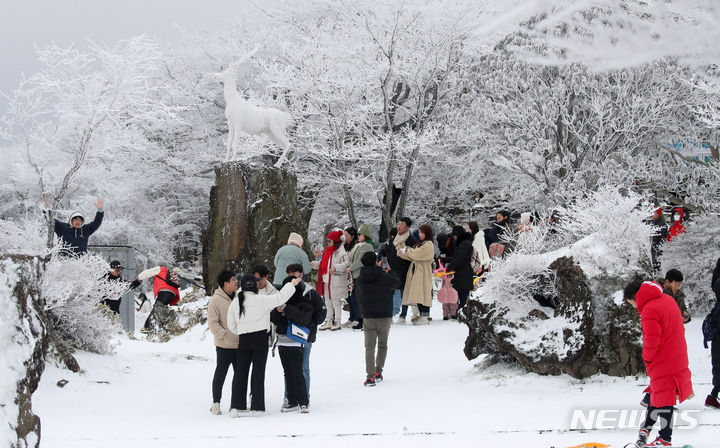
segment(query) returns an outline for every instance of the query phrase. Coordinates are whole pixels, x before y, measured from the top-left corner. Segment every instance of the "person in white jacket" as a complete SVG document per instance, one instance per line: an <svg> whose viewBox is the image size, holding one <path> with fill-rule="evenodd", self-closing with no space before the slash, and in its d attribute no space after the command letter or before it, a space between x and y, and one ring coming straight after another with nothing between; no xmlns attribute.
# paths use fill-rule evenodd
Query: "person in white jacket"
<svg viewBox="0 0 720 448"><path fill-rule="evenodd" d="M230 415L236 417L247 415L260 415L265 413L264 387L265 369L269 347L268 340L268 334L270 327L270 312L275 308L287 302L295 292L295 288L300 280L296 279L285 285L280 291L270 294L259 294L257 279L253 274L246 274L241 279L240 285L241 290L229 306L227 317L228 329L233 333L238 335L237 368L233 379ZM252 364L251 392L252 396L250 410L247 412L247 391L249 371Z"/></svg>
<svg viewBox="0 0 720 448"><path fill-rule="evenodd" d="M474 250L473 255L473 269L476 273L478 272L477 268L481 266L483 270L488 270L490 263L490 257L486 246L485 245L485 236L483 231L479 227L478 223L475 221L469 221L468 226L470 232L473 236L472 246Z"/></svg>

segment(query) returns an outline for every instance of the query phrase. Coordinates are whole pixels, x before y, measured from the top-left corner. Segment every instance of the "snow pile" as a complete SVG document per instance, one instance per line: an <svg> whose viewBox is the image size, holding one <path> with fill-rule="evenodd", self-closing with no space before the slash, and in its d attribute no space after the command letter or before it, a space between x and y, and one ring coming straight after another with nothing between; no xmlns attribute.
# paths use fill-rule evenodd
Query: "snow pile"
<svg viewBox="0 0 720 448"><path fill-rule="evenodd" d="M670 269L678 269L683 273L684 277L682 288L686 295L686 304L691 315L699 317L703 316L711 310L715 298L710 285L713 271L720 254L720 217L713 214L697 215L692 222L686 223L686 232L675 237L672 242L667 243L660 259L663 273Z"/></svg>

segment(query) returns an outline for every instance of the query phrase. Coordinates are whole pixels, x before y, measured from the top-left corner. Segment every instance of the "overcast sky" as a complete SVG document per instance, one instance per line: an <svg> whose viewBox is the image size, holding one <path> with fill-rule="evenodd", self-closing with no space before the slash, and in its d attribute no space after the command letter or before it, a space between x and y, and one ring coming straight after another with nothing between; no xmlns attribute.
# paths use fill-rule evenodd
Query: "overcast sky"
<svg viewBox="0 0 720 448"><path fill-rule="evenodd" d="M86 37L100 42L113 43L120 39L142 34L159 38L162 43L174 43L181 37L174 24L187 29L199 28L208 29L221 27L230 19L242 16L243 10L248 11L249 0L0 0L0 50L3 68L0 72L0 91L7 93L18 85L22 71L28 76L39 69L34 52L34 47L53 42L63 46L75 43L82 46ZM6 101L0 97L0 111L4 111L7 105ZM255 8L249 8L256 14Z"/></svg>

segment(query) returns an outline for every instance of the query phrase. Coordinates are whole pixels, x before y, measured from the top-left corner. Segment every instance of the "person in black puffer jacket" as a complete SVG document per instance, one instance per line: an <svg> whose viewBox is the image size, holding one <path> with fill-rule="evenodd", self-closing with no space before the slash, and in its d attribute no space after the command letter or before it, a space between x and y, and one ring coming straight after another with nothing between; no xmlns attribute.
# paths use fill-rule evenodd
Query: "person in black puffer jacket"
<svg viewBox="0 0 720 448"><path fill-rule="evenodd" d="M362 292L361 296L363 301L364 318L363 325L365 340L366 379L364 385L373 387L377 381L382 381L382 374L387 354L387 342L392 321L393 305L393 293L400 284L399 278L392 272L383 271L374 252L368 252L362 255L361 261L363 265L358 278L358 286ZM375 349L377 343L377 355Z"/></svg>
<svg viewBox="0 0 720 448"><path fill-rule="evenodd" d="M472 242L473 238L471 233L467 232L462 226L453 226L452 236L456 241L456 247L453 259L446 267L448 272L454 272L454 276L451 282L452 286L458 291L458 310L462 309L466 303L470 292L474 288L473 281L474 277L471 263L473 252Z"/></svg>
<svg viewBox="0 0 720 448"><path fill-rule="evenodd" d="M304 344L287 336L287 331L291 321L299 326L308 327L312 321L313 311L312 302L304 295L305 284L301 282L296 286L296 290L292 297L284 304L273 310L270 315L270 321L276 325L278 350L284 373L287 392L287 402L282 405L281 412L291 412L299 410L304 413L308 412L308 395L303 372ZM293 280L294 276L288 276L283 282L283 286Z"/></svg>

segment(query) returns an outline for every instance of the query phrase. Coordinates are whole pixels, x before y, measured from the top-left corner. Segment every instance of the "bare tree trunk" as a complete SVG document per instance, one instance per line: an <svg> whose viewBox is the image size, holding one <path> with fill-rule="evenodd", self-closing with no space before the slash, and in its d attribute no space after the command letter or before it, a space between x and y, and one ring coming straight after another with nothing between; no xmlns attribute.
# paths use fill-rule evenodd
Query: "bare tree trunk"
<svg viewBox="0 0 720 448"><path fill-rule="evenodd" d="M402 183L402 188L396 209L395 215L397 220L404 216L409 188L414 172L414 168L420 151L420 146L416 145L412 152L406 168Z"/></svg>
<svg viewBox="0 0 720 448"><path fill-rule="evenodd" d="M342 190L343 196L347 211L349 219L351 225L357 229L358 225L356 217L354 207L354 203L349 188L346 184L342 185Z"/></svg>

